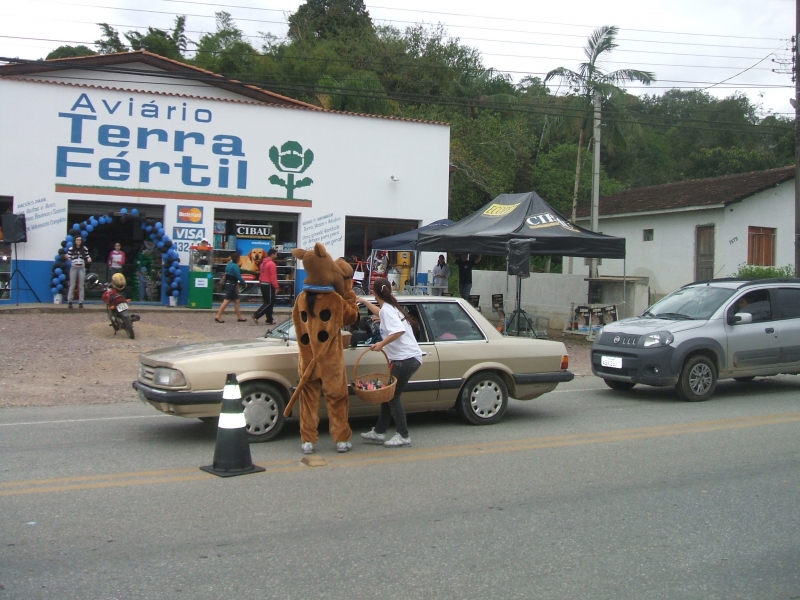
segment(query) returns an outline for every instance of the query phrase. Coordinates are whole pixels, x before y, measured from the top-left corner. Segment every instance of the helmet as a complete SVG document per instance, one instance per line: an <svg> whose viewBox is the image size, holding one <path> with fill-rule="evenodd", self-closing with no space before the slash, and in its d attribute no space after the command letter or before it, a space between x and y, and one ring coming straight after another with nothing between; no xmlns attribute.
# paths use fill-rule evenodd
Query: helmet
<svg viewBox="0 0 800 600"><path fill-rule="evenodd" d="M112 276L111 282L111 286L117 290L122 291L126 286L126 279L122 273L117 273Z"/></svg>

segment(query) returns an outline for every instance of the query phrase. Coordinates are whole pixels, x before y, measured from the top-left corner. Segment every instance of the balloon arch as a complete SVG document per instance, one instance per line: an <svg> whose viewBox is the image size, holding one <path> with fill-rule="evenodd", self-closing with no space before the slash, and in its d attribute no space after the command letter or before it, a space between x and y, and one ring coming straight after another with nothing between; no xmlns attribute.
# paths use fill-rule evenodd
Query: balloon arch
<svg viewBox="0 0 800 600"><path fill-rule="evenodd" d="M61 242L58 252L54 259L51 284L51 290L54 295L62 294L68 285L68 276L70 265L66 255L69 247L73 244L75 237L80 236L85 241L94 230L101 226L113 223L116 218L122 223L126 223L129 219L140 220L142 229L153 244L155 249L161 252L162 260L164 291L177 299L182 289L182 281L180 275L180 259L179 254L173 247L173 242L166 233L162 223L140 214L137 208L130 209L122 208L118 213L110 212L97 218L93 215L81 223L75 223Z"/></svg>

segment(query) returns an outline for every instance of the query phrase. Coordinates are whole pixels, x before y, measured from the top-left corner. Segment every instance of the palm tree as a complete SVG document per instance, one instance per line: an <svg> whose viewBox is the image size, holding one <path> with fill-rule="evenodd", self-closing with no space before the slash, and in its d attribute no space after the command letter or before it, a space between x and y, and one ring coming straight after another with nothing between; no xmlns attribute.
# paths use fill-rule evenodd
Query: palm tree
<svg viewBox="0 0 800 600"><path fill-rule="evenodd" d="M655 75L650 72L631 69L623 69L607 73L600 68L605 54L617 47L615 40L619 28L613 26L603 26L592 33L584 49L588 61L579 64L578 72L562 67L550 71L544 79L544 83L558 77L571 91L568 100L568 114L573 116L566 120L579 130L578 147L573 194L572 212L571 219L575 220L580 177L583 144L592 118L592 104L595 91L599 91L604 100L624 96L625 92L618 86L635 81L648 85L655 80Z"/></svg>

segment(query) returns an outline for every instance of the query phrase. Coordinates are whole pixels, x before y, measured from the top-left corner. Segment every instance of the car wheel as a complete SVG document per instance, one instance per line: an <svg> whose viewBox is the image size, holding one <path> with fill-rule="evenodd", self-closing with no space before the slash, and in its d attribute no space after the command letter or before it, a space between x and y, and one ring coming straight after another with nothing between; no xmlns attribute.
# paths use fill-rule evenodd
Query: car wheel
<svg viewBox="0 0 800 600"><path fill-rule="evenodd" d="M469 423L477 425L486 425L496 423L503 417L508 405L508 393L506 385L498 375L488 372L483 372L472 376L462 389L457 402L456 407L460 417Z"/></svg>
<svg viewBox="0 0 800 600"><path fill-rule="evenodd" d="M680 376L676 389L680 397L685 400L694 402L699 401L705 401L711 397L715 389L717 381L717 375L715 365L708 357L701 355L696 355L686 361Z"/></svg>
<svg viewBox="0 0 800 600"><path fill-rule="evenodd" d="M628 382L609 379L603 379L604 383L610 388L615 390L626 391L632 389L636 384L633 382Z"/></svg>
<svg viewBox="0 0 800 600"><path fill-rule="evenodd" d="M755 376L748 376L744 377L734 377L734 380L741 383L744 383L752 381L755 379Z"/></svg>
<svg viewBox="0 0 800 600"><path fill-rule="evenodd" d="M283 428L286 420L283 413L286 405L286 398L283 392L272 384L264 382L248 382L241 386L242 401L246 425L246 430L248 441L253 443L270 441L279 435Z"/></svg>

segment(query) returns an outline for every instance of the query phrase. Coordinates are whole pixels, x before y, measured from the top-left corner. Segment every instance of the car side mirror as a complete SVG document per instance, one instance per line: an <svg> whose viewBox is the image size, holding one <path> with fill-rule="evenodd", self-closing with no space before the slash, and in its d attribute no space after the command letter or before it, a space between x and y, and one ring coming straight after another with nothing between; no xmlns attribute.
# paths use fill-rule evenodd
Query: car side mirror
<svg viewBox="0 0 800 600"><path fill-rule="evenodd" d="M749 324L753 322L753 315L749 313L736 313L733 317L732 321L734 325Z"/></svg>
<svg viewBox="0 0 800 600"><path fill-rule="evenodd" d="M365 343L369 336L366 331L354 331L351 335L350 343L350 347L353 348L357 347L358 343Z"/></svg>

